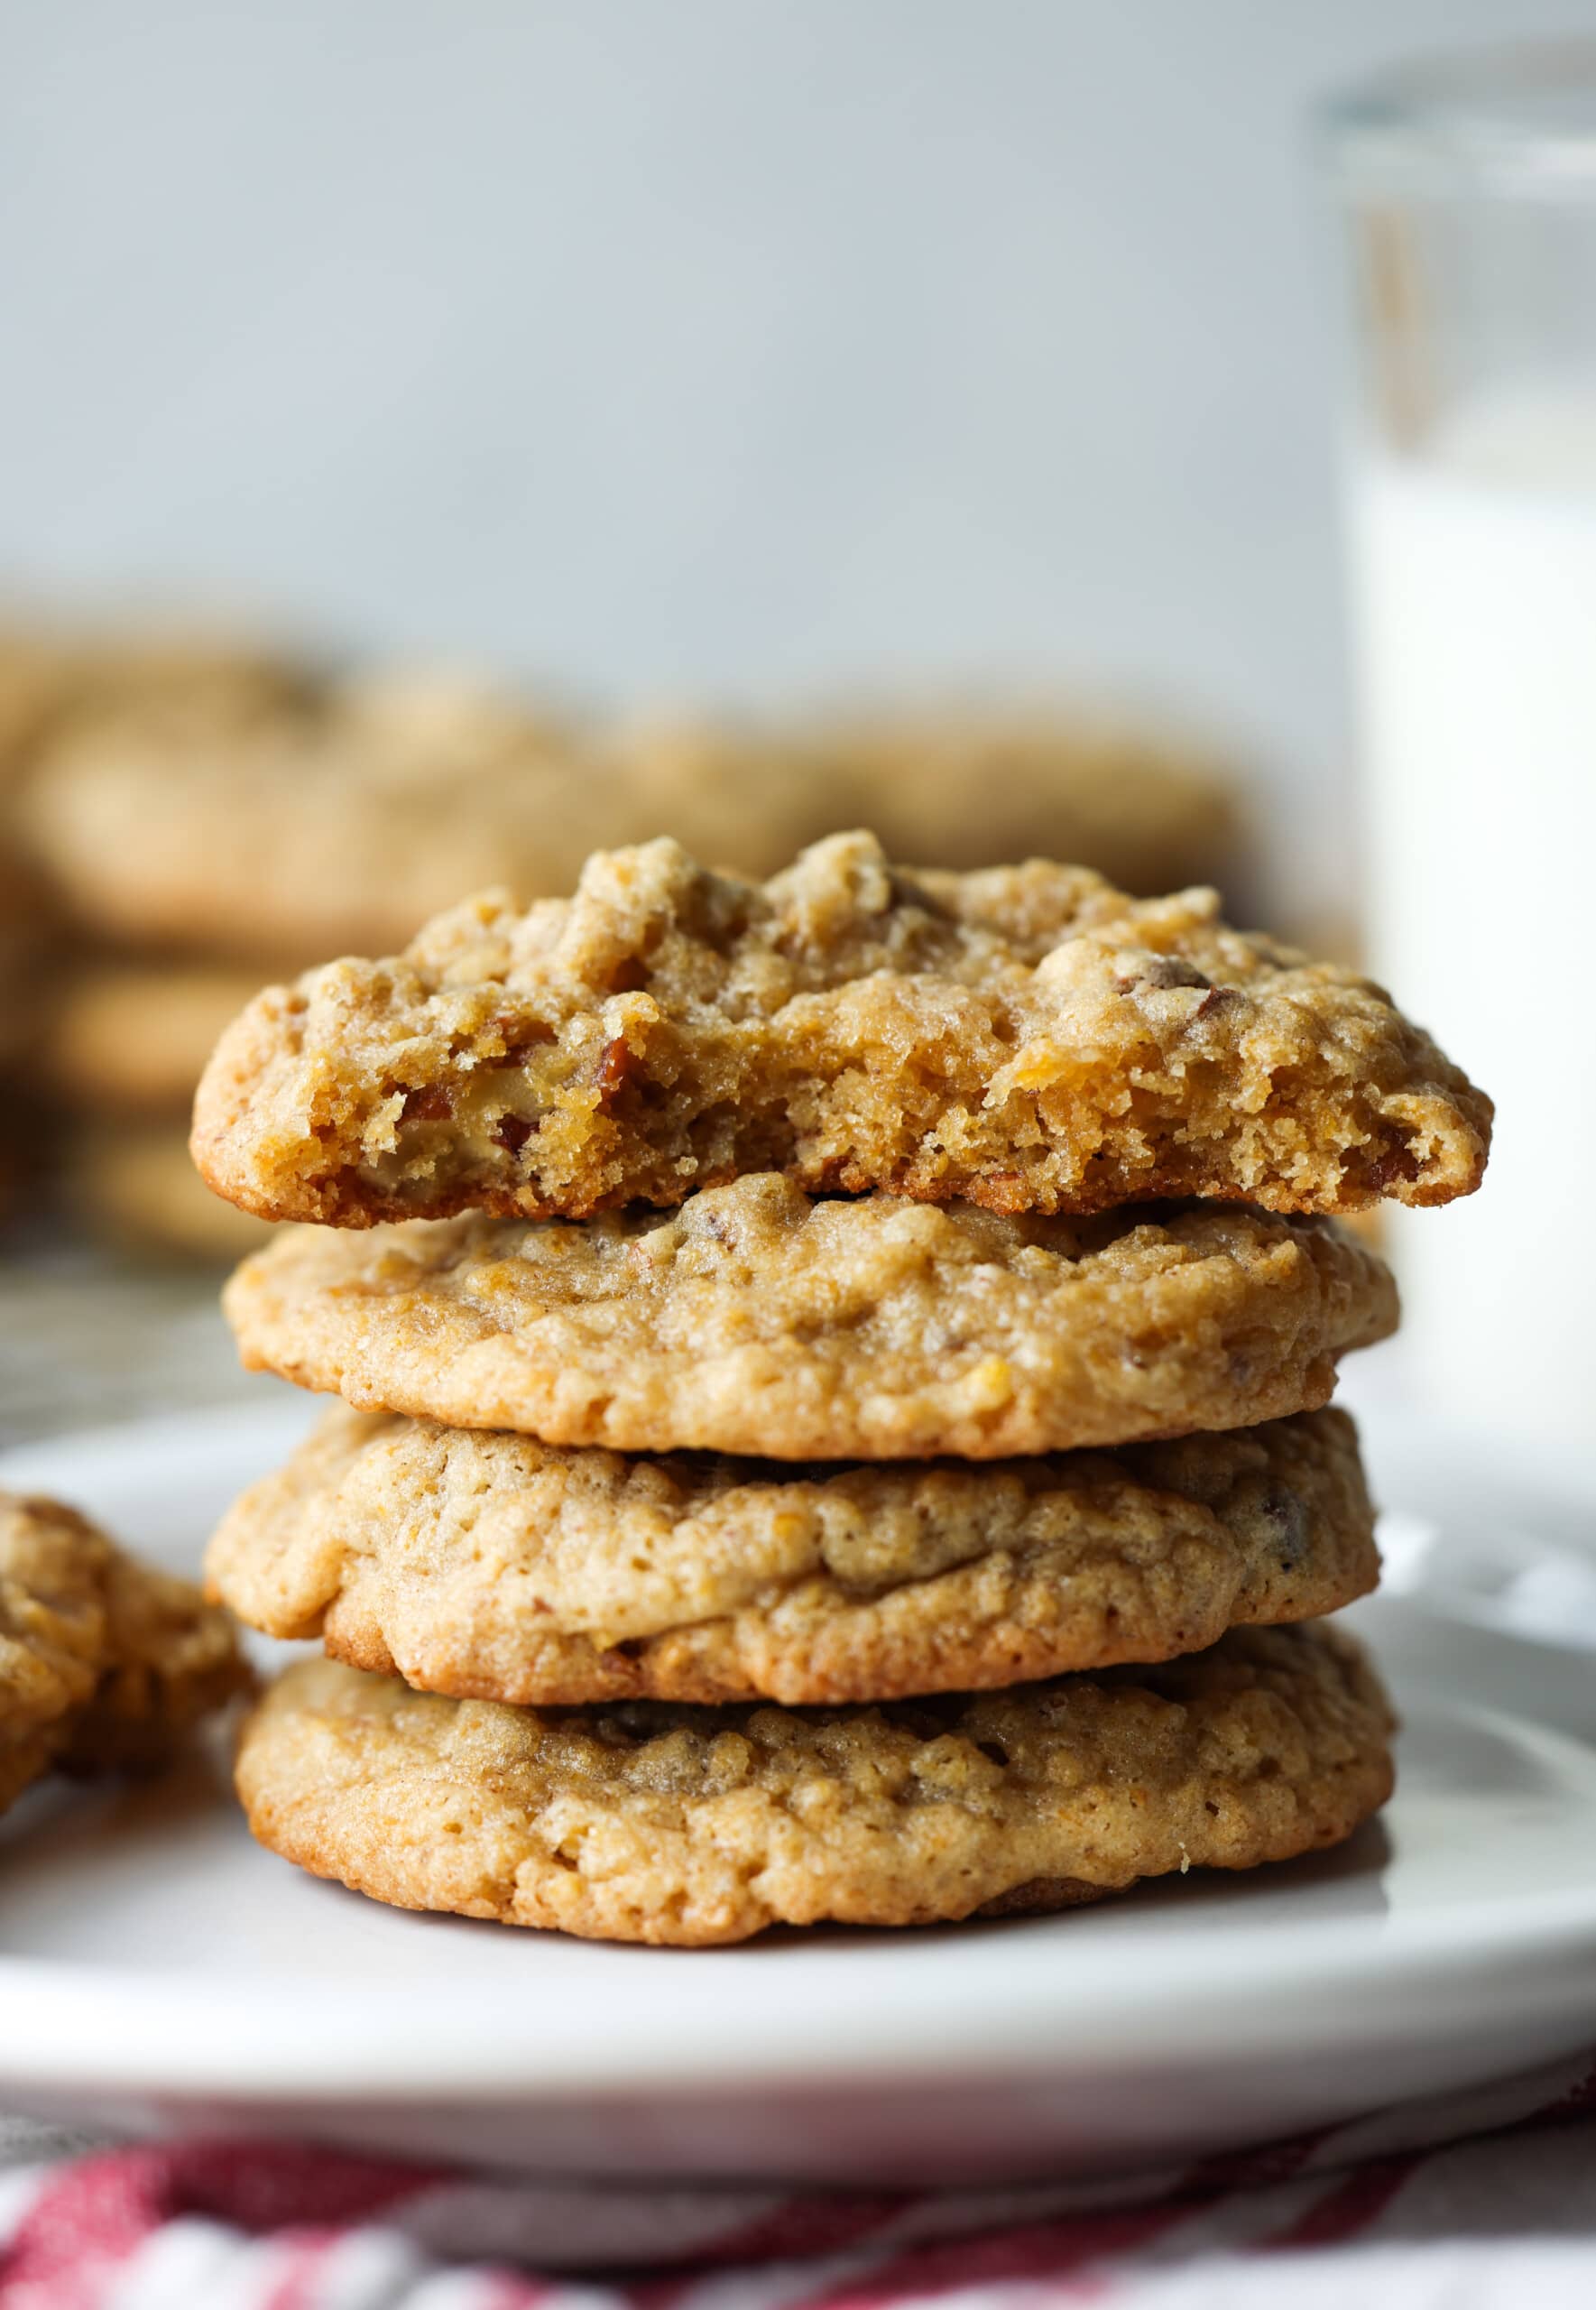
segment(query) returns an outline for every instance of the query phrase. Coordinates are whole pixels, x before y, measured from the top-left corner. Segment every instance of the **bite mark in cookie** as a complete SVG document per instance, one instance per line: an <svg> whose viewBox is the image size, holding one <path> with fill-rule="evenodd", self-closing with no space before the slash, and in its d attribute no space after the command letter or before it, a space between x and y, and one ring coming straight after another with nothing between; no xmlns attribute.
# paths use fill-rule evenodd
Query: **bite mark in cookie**
<svg viewBox="0 0 1596 2310"><path fill-rule="evenodd" d="M194 1158L217 1192L265 1217L355 1224L459 1212L578 1216L637 1202L672 1206L691 1188L770 1168L812 1192L885 1190L933 1203L965 1198L999 1212L1090 1212L1155 1197L1200 1196L1292 1213L1357 1211L1382 1198L1442 1204L1478 1185L1489 1145L1490 1103L1370 981L1225 927L1209 891L1135 901L1085 869L1041 864L958 875L891 866L869 834L823 841L767 884L706 871L669 840L590 857L574 898L519 908L494 893L440 916L397 958L338 962L261 995L225 1033L202 1082L195 1112Z"/></svg>

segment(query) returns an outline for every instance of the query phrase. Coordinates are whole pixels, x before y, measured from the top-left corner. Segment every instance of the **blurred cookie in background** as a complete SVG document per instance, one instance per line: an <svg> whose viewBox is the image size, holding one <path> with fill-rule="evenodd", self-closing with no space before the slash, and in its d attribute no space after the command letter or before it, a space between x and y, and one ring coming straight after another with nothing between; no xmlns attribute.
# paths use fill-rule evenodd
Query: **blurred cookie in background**
<svg viewBox="0 0 1596 2310"><path fill-rule="evenodd" d="M595 826L595 842L618 845L670 833L697 857L759 877L776 871L801 847L837 831L863 827L877 834L888 854L916 864L967 871L1036 855L1090 865L1137 895L1215 881L1229 898L1254 880L1250 821L1241 777L1233 761L1169 729L1086 707L976 707L930 703L776 723L664 713L618 722L600 742L604 762L621 773L622 793L612 835Z"/></svg>
<svg viewBox="0 0 1596 2310"><path fill-rule="evenodd" d="M70 921L61 884L32 839L28 819L33 787L54 755L106 720L143 721L162 731L261 713L314 689L319 679L295 660L241 642L173 629L118 629L14 621L0 625L0 986L7 994L0 1021L0 1095L23 1097L22 1076L34 1076L41 1044L55 1014L58 981L83 935Z"/></svg>
<svg viewBox="0 0 1596 2310"><path fill-rule="evenodd" d="M815 723L807 738L816 776L836 798L834 822L869 826L891 857L964 871L1038 856L1090 866L1136 896L1152 895L1199 882L1218 884L1232 916L1245 912L1255 872L1247 806L1238 766L1216 750L1170 727L1086 706L979 706L948 702L863 709Z"/></svg>
<svg viewBox="0 0 1596 2310"><path fill-rule="evenodd" d="M566 826L585 781L573 776L570 736L531 707L475 685L420 674L354 678L318 692L182 716L140 710L98 716L43 752L25 780L19 807L23 835L76 923L97 937L127 945L251 958L263 967L403 942L431 910L486 882L541 887L544 858L557 884L587 839Z"/></svg>
<svg viewBox="0 0 1596 2310"><path fill-rule="evenodd" d="M557 715L512 693L448 673L416 669L353 673L318 694L183 718L143 709L97 716L45 750L23 788L23 834L76 922L88 933L128 946L254 958L263 972L343 952L397 950L432 913L482 887L507 884L522 900L570 888L590 852L670 833L724 864L762 873L836 823L836 800L803 746L766 729L679 715L604 724Z"/></svg>
<svg viewBox="0 0 1596 2310"><path fill-rule="evenodd" d="M126 1113L160 1114L171 1138L180 1134L195 1073L230 1002L260 974L232 979L219 999L169 968L93 956L99 934L74 918L69 893L33 836L32 811L54 761L105 727L143 730L160 746L193 742L204 731L306 710L327 678L305 659L225 635L173 625L92 624L14 618L0 626L0 1098L25 1210L58 1212L72 1193L77 1158L61 1143L78 1105L107 1129Z"/></svg>
<svg viewBox="0 0 1596 2310"><path fill-rule="evenodd" d="M258 710L315 688L321 677L305 660L219 633L207 633L178 625L117 628L0 620L0 781L22 772L41 751L102 716L144 713L197 715Z"/></svg>
<svg viewBox="0 0 1596 2310"><path fill-rule="evenodd" d="M23 758L67 693L69 686L69 662L62 650L26 630L0 626L0 782L4 781L13 766Z"/></svg>
<svg viewBox="0 0 1596 2310"><path fill-rule="evenodd" d="M7 842L4 816L0 812L0 1229L32 1200L28 1188L47 1146L47 1128L33 1111L27 1081L39 988L47 956L49 912L45 893Z"/></svg>
<svg viewBox="0 0 1596 2310"><path fill-rule="evenodd" d="M6 1067L31 1041L37 968L47 941L50 920L49 897L37 878L5 839L4 828L0 827L0 1068Z"/></svg>
<svg viewBox="0 0 1596 2310"><path fill-rule="evenodd" d="M272 1230L222 1201L205 1186L189 1160L187 1117L175 1122L77 1123L66 1132L61 1160L61 1209L83 1232L111 1246L210 1265L230 1264L263 1245Z"/></svg>
<svg viewBox="0 0 1596 2310"><path fill-rule="evenodd" d="M697 858L758 879L776 873L807 845L850 825L846 795L834 789L798 733L770 722L677 708L655 708L616 717L595 735L594 751L599 772L595 799L614 833L604 835L595 814L593 848L615 848L669 835ZM584 852L566 885L571 888L588 853Z"/></svg>
<svg viewBox="0 0 1596 2310"><path fill-rule="evenodd" d="M261 988L262 973L248 966L198 959L146 961L115 956L93 957L69 968L45 1007L32 1043L31 1076L39 1092L78 1111L129 1116L164 1115L180 1123L186 1118L198 1076L222 1029Z"/></svg>

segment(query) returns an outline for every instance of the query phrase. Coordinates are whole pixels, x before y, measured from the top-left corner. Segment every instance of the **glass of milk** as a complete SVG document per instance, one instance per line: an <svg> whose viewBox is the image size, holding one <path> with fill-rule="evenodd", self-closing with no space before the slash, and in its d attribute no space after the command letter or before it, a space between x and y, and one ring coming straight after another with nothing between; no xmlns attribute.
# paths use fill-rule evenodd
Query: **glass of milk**
<svg viewBox="0 0 1596 2310"><path fill-rule="evenodd" d="M1596 1487L1596 47L1563 44L1416 69L1350 96L1328 121L1354 319L1346 481L1371 970L1498 1101L1497 1137L1479 1195L1443 1211L1394 1214L1390 1243L1404 1289L1406 1372L1416 1394L1546 1476Z"/></svg>

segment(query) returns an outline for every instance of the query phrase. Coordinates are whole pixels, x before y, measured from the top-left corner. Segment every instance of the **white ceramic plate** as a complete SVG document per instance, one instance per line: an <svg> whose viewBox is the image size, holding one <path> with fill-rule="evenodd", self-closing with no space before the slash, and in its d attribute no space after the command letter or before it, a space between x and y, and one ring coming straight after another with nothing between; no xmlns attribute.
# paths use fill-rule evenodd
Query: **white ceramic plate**
<svg viewBox="0 0 1596 2310"><path fill-rule="evenodd" d="M1096 2172L1236 2145L1521 2068L1596 2038L1596 1746L1531 1718L1557 1689L1537 1647L1456 1630L1408 1600L1359 1608L1403 1703L1400 1792L1382 1821L1339 1853L1244 1878L1190 1877L1066 1917L914 1933L774 1935L740 1950L693 1953L612 1947L386 1910L300 1874L250 1843L216 1757L145 1788L35 1792L0 1825L0 2103L135 2128L167 2122L270 2130L540 2170L903 2181ZM195 1416L32 1447L0 1463L0 1483L60 1490L171 1565L192 1566L208 1525L234 1490L281 1455L311 1409L276 1401L256 1411ZM1569 1705L1591 1709L1588 1657Z"/></svg>

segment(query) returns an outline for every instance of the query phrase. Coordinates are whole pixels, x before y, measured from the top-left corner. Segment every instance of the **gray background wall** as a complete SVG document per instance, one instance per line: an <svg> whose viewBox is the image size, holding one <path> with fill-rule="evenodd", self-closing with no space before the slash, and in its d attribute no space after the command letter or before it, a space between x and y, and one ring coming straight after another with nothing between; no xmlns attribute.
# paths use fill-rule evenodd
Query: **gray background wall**
<svg viewBox="0 0 1596 2310"><path fill-rule="evenodd" d="M361 642L421 646L614 690L788 695L862 676L1010 672L1163 691L1244 734L1282 770L1310 877L1338 855L1333 799L1345 753L1334 531L1330 238L1305 166L1305 106L1336 81L1409 50L1534 30L1596 29L1596 0L1567 0L1538 23L1513 0L0 0L0 590L226 605Z"/></svg>

